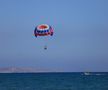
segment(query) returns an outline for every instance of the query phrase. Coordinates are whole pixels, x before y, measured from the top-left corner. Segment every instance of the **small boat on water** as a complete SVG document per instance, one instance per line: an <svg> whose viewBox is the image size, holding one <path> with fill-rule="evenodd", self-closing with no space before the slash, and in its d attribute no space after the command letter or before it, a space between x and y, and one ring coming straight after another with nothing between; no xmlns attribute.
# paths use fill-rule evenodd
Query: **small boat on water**
<svg viewBox="0 0 108 90"><path fill-rule="evenodd" d="M90 72L84 72L84 75L91 75Z"/></svg>

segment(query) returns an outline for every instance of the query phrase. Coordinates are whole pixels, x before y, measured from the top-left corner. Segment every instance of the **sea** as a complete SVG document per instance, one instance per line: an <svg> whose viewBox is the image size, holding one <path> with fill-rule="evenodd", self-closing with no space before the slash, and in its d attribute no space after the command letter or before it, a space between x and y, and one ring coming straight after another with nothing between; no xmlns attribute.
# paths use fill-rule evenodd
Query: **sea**
<svg viewBox="0 0 108 90"><path fill-rule="evenodd" d="M82 72L52 72L48 73L47 72L43 73L1 73L0 76L0 90L108 90L108 73L106 72L98 72L97 74L97 72L86 74Z"/></svg>

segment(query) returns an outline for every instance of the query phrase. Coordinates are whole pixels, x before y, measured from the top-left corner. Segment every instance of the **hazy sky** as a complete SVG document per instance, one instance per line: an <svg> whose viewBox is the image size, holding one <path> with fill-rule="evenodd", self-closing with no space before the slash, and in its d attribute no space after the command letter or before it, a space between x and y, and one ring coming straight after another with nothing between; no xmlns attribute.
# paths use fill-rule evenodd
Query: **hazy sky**
<svg viewBox="0 0 108 90"><path fill-rule="evenodd" d="M0 0L0 67L33 67L42 69L46 69L52 71L108 71L108 0ZM54 29L54 36L44 37L38 37L36 38L33 36L33 32L36 25L42 24L45 23L51 25ZM43 49L44 45L48 45L48 49L46 50Z"/></svg>

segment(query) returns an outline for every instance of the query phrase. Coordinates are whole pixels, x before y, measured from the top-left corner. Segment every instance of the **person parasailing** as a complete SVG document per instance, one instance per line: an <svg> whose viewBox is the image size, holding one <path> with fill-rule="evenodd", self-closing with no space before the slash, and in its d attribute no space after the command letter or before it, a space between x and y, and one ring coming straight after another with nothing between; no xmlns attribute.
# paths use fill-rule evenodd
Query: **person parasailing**
<svg viewBox="0 0 108 90"><path fill-rule="evenodd" d="M37 26L36 25L34 32L35 37L39 36L43 37L41 36L50 36L48 35L53 36L54 31L53 30L51 26L46 24L42 24ZM45 50L47 50L47 46L45 44L44 49Z"/></svg>

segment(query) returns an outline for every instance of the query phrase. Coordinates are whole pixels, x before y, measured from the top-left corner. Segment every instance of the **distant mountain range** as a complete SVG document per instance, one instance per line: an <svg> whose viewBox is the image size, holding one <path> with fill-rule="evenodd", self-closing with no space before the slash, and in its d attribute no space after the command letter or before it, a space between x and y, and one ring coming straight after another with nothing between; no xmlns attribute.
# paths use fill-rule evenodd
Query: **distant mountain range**
<svg viewBox="0 0 108 90"><path fill-rule="evenodd" d="M20 68L12 67L8 67L6 68L0 68L0 73L30 73L43 72L47 72L49 71L43 70L32 68Z"/></svg>

